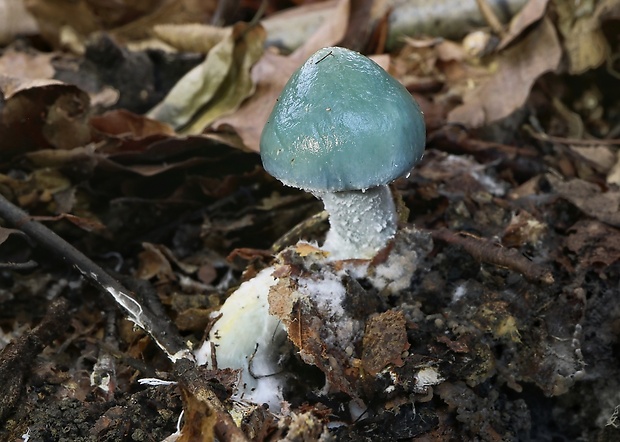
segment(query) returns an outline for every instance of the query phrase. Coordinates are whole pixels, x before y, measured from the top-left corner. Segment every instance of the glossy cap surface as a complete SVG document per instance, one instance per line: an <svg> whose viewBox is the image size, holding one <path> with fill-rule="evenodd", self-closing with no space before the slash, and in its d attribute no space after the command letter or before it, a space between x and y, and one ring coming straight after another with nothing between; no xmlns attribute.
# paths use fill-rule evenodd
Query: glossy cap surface
<svg viewBox="0 0 620 442"><path fill-rule="evenodd" d="M263 165L268 172L287 185L313 191L339 191L369 188L385 184L409 172L422 157L425 143L425 127L422 113L409 92L396 80L372 60L354 51L337 47L329 47L317 51L292 75L282 92L264 128L260 143Z"/></svg>

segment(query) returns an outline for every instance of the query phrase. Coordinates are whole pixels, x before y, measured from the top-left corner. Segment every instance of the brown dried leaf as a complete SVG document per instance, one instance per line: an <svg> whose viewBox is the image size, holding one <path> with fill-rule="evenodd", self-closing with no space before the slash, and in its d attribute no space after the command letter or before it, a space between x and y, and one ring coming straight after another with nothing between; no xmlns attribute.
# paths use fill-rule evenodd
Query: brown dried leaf
<svg viewBox="0 0 620 442"><path fill-rule="evenodd" d="M86 121L89 108L89 99L87 94L76 87L53 80L37 79L38 80L20 79L0 75L0 89L6 100L0 114L0 140L12 140L0 144L0 151L4 154L51 148L70 149L87 143L90 138L90 131Z"/></svg>
<svg viewBox="0 0 620 442"><path fill-rule="evenodd" d="M489 77L482 79L476 87L466 93L463 98L464 104L459 106L449 113L448 120L454 122L459 122L472 127L478 127L498 120L507 116L524 104L535 81L544 73L555 70L559 65L562 53L555 29L548 19L544 19L541 23L531 30L525 38L517 44L503 51L497 58L497 68Z"/></svg>
<svg viewBox="0 0 620 442"><path fill-rule="evenodd" d="M248 28L236 24L233 30L233 36L237 39L232 55L232 62L230 70L213 99L207 106L202 108L193 121L183 132L191 134L200 134L217 118L230 114L237 110L244 100L254 92L255 86L251 76L252 67L256 64L264 52L263 47L266 34L264 30L260 25Z"/></svg>
<svg viewBox="0 0 620 442"><path fill-rule="evenodd" d="M167 281L174 280L176 279L170 263L160 248L164 246L159 246L148 243L143 243L144 250L139 254L139 266L136 272L136 277L146 280L156 277L160 280Z"/></svg>
<svg viewBox="0 0 620 442"><path fill-rule="evenodd" d="M389 310L383 313L377 314L370 317L366 324L363 341L362 364L363 369L372 376L375 376L390 364L400 367L404 364L402 357L403 352L409 349L410 345L408 341L406 327L406 321L402 311Z"/></svg>
<svg viewBox="0 0 620 442"><path fill-rule="evenodd" d="M620 227L620 212L617 208L620 207L620 191L616 190L608 190L603 192L600 187L595 184L577 178L566 181L562 181L554 176L548 174L547 178L553 188L560 196L573 204L587 215L597 219L605 223L616 227Z"/></svg>
<svg viewBox="0 0 620 442"><path fill-rule="evenodd" d="M14 76L2 73L0 76L0 90L4 96L4 100L8 100L18 93L24 91L37 88L60 86L68 86L74 89L78 89L73 86L66 85L60 81L42 78L36 79L26 77L24 78L18 76Z"/></svg>
<svg viewBox="0 0 620 442"><path fill-rule="evenodd" d="M586 164L587 164L599 172L606 174L611 171L612 168L616 161L616 150L611 148L610 146L601 145L583 146L570 145L568 148L584 160Z"/></svg>
<svg viewBox="0 0 620 442"><path fill-rule="evenodd" d="M99 220L92 218L88 218L80 217L66 213L64 213L57 216L52 217L48 216L44 216L32 217L39 221L57 221L63 219L68 221L83 230L89 232L101 232L105 231L106 227Z"/></svg>
<svg viewBox="0 0 620 442"><path fill-rule="evenodd" d="M68 150L85 145L91 140L91 131L87 124L89 108L89 97L85 94L77 95L62 95L49 107L44 126L42 128L42 133L45 138L54 148L59 149Z"/></svg>
<svg viewBox="0 0 620 442"><path fill-rule="evenodd" d="M153 30L155 35L163 41L181 52L188 52L207 53L216 45L230 34L230 28L224 28L208 25L196 23L188 24L170 24L156 25Z"/></svg>
<svg viewBox="0 0 620 442"><path fill-rule="evenodd" d="M568 236L565 241L566 247L577 255L579 264L584 268L588 268L601 265L606 267L620 260L620 230L594 220L583 220L578 222L570 228Z"/></svg>
<svg viewBox="0 0 620 442"><path fill-rule="evenodd" d="M508 31L503 37L498 47L498 51L504 48L509 44L525 30L529 26L543 17L549 0L529 0L518 14L513 17L510 23Z"/></svg>
<svg viewBox="0 0 620 442"><path fill-rule="evenodd" d="M256 87L255 93L233 114L227 117L217 119L212 126L212 130L225 132L234 131L240 136L246 148L256 152L260 150L259 143L261 132L276 101L285 84L296 69L313 53L320 48L333 45L341 40L346 30L349 12L349 0L340 0L334 12L315 34L301 47L288 57L278 55L271 51L267 51L252 69L252 79Z"/></svg>
<svg viewBox="0 0 620 442"><path fill-rule="evenodd" d="M19 230L7 228L0 226L0 244L4 243L9 237L11 235L15 235L25 237L27 236L24 233Z"/></svg>
<svg viewBox="0 0 620 442"><path fill-rule="evenodd" d="M217 423L217 415L203 398L186 388L182 387L181 390L183 394L185 416L184 417L184 424L177 442L190 442L194 441L213 442L215 439L215 426Z"/></svg>
<svg viewBox="0 0 620 442"><path fill-rule="evenodd" d="M101 133L111 136L122 138L141 139L156 135L162 135L173 136L175 133L171 126L156 120L150 119L144 116L135 114L123 109L119 109L106 112L102 115L91 117L90 122L91 126Z"/></svg>
<svg viewBox="0 0 620 442"><path fill-rule="evenodd" d="M27 79L52 79L55 73L51 61L55 54L49 53L37 53L19 51L9 48L0 57L0 74L22 80Z"/></svg>

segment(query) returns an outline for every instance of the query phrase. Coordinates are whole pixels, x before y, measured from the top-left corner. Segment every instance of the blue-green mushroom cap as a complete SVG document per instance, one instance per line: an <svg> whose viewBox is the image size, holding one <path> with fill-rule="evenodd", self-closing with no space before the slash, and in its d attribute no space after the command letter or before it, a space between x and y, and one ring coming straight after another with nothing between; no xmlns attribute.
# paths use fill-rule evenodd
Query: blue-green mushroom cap
<svg viewBox="0 0 620 442"><path fill-rule="evenodd" d="M407 90L375 62L357 52L337 47L329 47L318 50L294 73L285 86L263 130L260 143L261 156L264 167L269 173L287 185L312 191L331 192L369 188L386 184L408 173L422 157L425 143L425 125L420 108Z"/></svg>

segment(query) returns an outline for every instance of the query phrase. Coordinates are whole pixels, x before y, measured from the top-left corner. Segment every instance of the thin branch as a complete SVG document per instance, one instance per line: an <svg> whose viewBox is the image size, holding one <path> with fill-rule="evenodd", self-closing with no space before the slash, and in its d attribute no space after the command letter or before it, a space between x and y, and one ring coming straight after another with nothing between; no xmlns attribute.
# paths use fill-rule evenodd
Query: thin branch
<svg viewBox="0 0 620 442"><path fill-rule="evenodd" d="M21 395L23 385L33 366L36 356L48 345L63 334L69 322L68 302L63 298L58 298L49 306L46 314L39 324L30 331L12 341L0 354L0 398L0 425L11 411L19 399Z"/></svg>
<svg viewBox="0 0 620 442"><path fill-rule="evenodd" d="M531 126L525 124L524 129L531 137L541 141L571 145L581 145L585 146L598 145L612 145L610 146L620 145L620 139L599 139L595 138L591 139L587 139L569 138L554 136L535 131Z"/></svg>
<svg viewBox="0 0 620 442"><path fill-rule="evenodd" d="M39 222L33 221L28 214L0 195L0 216L15 227L25 233L42 246L59 256L66 263L74 267L85 277L101 290L112 297L116 303L124 309L129 315L129 319L149 334L161 349L165 351L169 358L174 362L183 358L194 360L192 353L185 345L175 326L171 322L152 313L152 311L135 300L134 295L98 265L51 230Z"/></svg>
<svg viewBox="0 0 620 442"><path fill-rule="evenodd" d="M521 274L530 281L540 282L546 284L552 284L554 279L549 269L539 264L532 262L522 255L518 250L499 246L484 238L477 238L470 236L464 236L446 229L431 231L433 239L462 247L468 253L479 262L483 262L497 266L506 268Z"/></svg>
<svg viewBox="0 0 620 442"><path fill-rule="evenodd" d="M476 0L480 12L484 19L494 32L498 35L502 37L506 34L504 26L499 19L489 4L487 0Z"/></svg>

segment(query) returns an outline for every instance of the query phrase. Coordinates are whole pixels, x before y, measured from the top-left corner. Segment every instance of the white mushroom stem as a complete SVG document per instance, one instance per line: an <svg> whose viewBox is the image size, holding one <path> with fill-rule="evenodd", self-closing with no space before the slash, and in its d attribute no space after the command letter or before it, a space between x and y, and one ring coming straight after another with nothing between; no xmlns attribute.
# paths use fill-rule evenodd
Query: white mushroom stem
<svg viewBox="0 0 620 442"><path fill-rule="evenodd" d="M241 284L238 289L229 296L219 311L221 316L210 331L209 338L195 353L198 364L206 364L212 369L212 343L218 368L231 368L240 370L240 378L233 398L259 404L268 403L272 410L279 410L287 375L281 373L282 346L287 342L286 330L278 318L269 314L268 296L270 289L278 281L272 275L275 267L269 267L261 271L252 279Z"/></svg>
<svg viewBox="0 0 620 442"><path fill-rule="evenodd" d="M337 192L315 192L315 196L322 199L326 210L329 214L330 226L323 248L330 253L332 259L339 259L371 258L386 245L389 240L395 235L397 226L397 217L395 207L390 190L387 185L366 189L365 191L357 190Z"/></svg>

